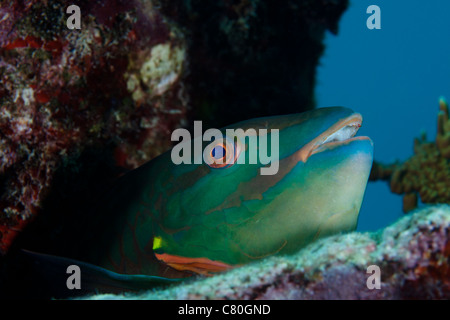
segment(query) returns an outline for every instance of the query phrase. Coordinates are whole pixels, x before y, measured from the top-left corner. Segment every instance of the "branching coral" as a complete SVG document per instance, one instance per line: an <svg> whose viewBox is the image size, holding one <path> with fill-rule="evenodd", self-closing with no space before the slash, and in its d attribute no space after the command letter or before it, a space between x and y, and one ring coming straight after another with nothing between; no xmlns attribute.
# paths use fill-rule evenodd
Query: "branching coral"
<svg viewBox="0 0 450 320"><path fill-rule="evenodd" d="M448 104L446 102L442 97L440 100L440 111L438 115L438 128L436 142L438 148L443 157L450 159L450 124Z"/></svg>
<svg viewBox="0 0 450 320"><path fill-rule="evenodd" d="M370 179L375 180L381 179L390 181L390 187L392 192L404 195L403 200L403 211L407 212L417 207L418 195L423 203L450 203L450 123L447 103L442 97L439 102L440 110L438 114L437 136L435 142L428 142L424 134L420 138L416 138L414 142L414 155L402 164L384 165L376 162L373 167Z"/></svg>

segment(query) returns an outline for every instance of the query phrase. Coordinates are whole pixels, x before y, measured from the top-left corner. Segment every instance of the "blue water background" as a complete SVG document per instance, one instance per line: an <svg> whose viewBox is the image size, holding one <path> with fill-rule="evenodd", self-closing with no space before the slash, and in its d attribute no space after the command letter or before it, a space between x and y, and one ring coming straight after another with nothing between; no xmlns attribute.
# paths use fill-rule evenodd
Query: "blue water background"
<svg viewBox="0 0 450 320"><path fill-rule="evenodd" d="M365 119L359 135L369 135L374 142L374 156L376 160L386 163L408 159L413 153L413 139L425 131L429 140L434 140L436 136L438 103L439 96L445 96L450 101L450 1L432 1L380 0L376 1L352 0L349 8L341 19L338 37L328 34L326 40L327 47L318 70L318 81L316 89L317 105L321 107L337 105L347 106L361 113ZM378 230L402 216L402 197L391 193L386 182L371 182L368 186L359 219L358 231ZM381 30L369 30L366 26L366 20L370 15L366 13L367 6L375 4L381 8Z"/></svg>

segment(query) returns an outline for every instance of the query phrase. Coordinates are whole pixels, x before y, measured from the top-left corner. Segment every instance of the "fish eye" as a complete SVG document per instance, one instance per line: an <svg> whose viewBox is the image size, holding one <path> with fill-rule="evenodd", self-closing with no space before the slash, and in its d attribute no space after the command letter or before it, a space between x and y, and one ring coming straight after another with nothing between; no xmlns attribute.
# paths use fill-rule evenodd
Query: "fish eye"
<svg viewBox="0 0 450 320"><path fill-rule="evenodd" d="M224 145L218 145L214 147L211 152L211 156L215 159L227 158L226 157L226 146Z"/></svg>
<svg viewBox="0 0 450 320"><path fill-rule="evenodd" d="M212 168L217 168L215 169L223 168L227 168L233 165L236 161L240 151L238 145L228 138L223 138L214 141L205 148L204 153L204 160L206 164Z"/></svg>

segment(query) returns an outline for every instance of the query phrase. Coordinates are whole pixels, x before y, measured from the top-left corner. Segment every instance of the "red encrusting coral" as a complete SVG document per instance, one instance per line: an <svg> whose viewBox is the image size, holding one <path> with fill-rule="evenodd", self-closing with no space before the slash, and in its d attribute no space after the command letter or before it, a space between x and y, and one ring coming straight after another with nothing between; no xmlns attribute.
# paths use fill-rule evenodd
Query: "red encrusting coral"
<svg viewBox="0 0 450 320"><path fill-rule="evenodd" d="M170 132L181 124L185 117L187 108L187 98L183 91L182 79L183 66L179 64L171 82L160 95L152 95L142 80L141 70L143 65L152 59L152 48L163 45L183 50L184 38L151 6L149 1L131 1L111 0L106 6L104 1L83 1L80 5L82 13L82 30L69 30L64 23L68 16L65 12L67 4L63 1L51 0L43 2L9 0L0 10L1 25L0 31L0 180L3 186L0 198L0 253L5 253L16 236L42 209L42 203L49 191L55 172L86 148L112 142L117 154L122 154L118 164L131 169L159 154L170 147ZM130 75L135 75L136 82L134 90L141 89L139 99L133 96L134 91L128 87ZM165 74L174 70L161 70L158 80L163 82ZM146 78L153 80L155 65Z"/></svg>

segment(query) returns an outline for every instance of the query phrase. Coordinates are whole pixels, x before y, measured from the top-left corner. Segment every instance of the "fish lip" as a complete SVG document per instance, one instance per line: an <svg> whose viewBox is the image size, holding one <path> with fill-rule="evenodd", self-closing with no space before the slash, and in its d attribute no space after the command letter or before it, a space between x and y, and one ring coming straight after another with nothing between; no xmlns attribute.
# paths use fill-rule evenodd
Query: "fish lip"
<svg viewBox="0 0 450 320"><path fill-rule="evenodd" d="M331 149L348 144L354 141L363 140L368 140L372 143L371 139L366 136L355 136L362 124L362 115L358 113L354 113L351 115L338 121L307 144L297 151L299 160L306 162L310 156ZM339 136L339 131L347 127L350 129L347 132L343 131ZM335 135L336 139L333 139L333 135ZM331 138L331 141L326 141Z"/></svg>

